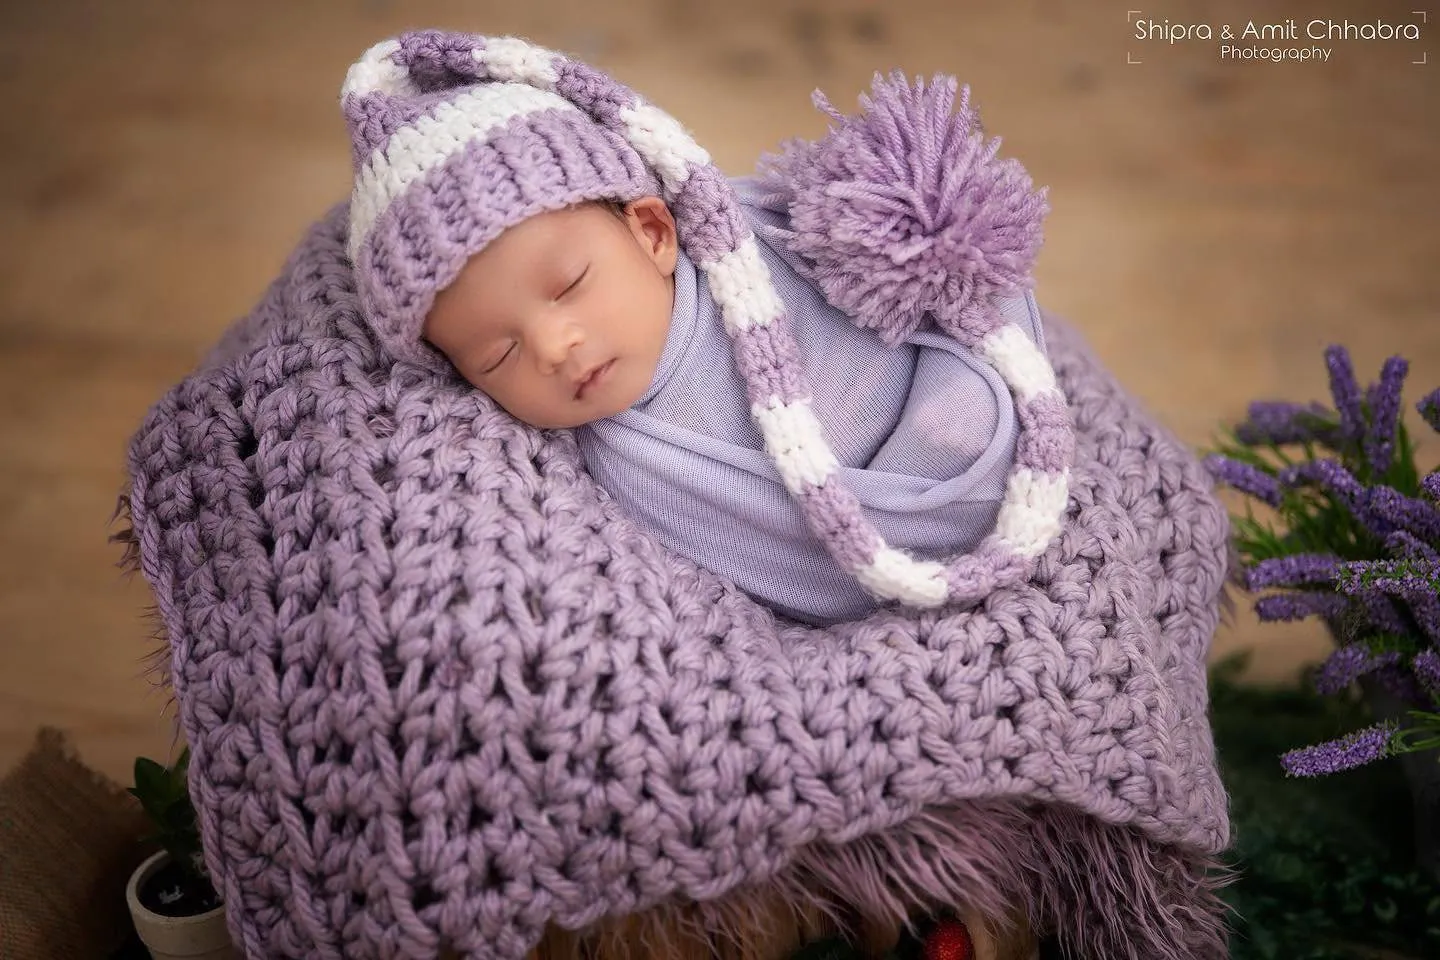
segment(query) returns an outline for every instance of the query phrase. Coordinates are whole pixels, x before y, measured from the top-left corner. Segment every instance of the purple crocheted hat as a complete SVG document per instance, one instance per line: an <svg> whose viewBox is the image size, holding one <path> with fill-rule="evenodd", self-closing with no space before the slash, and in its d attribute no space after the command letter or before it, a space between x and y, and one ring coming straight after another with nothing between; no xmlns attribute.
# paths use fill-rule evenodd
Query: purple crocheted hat
<svg viewBox="0 0 1440 960"><path fill-rule="evenodd" d="M351 137L355 183L352 197L349 250L367 320L394 357L434 369L449 369L448 361L421 338L422 326L437 294L451 284L468 260L509 227L534 216L589 200L629 200L658 193L658 184L638 152L616 130L597 122L557 93L550 63L520 41L426 32L388 40L373 47L349 69L342 92L342 106Z"/></svg>
<svg viewBox="0 0 1440 960"><path fill-rule="evenodd" d="M965 103L945 142L928 142L921 133L949 111L953 83L913 90L899 77L890 89L877 82L872 117L838 131L812 151L791 151L785 178L795 191L790 206L794 226L819 243L795 245L824 270L826 257L841 254L852 270L829 270L820 285L833 304L892 343L926 316L995 368L1014 396L1020 437L994 532L977 550L942 563L918 560L886 544L841 479L839 464L811 407L811 394L785 312L729 181L675 119L590 66L520 39L425 31L386 41L371 48L349 71L341 97L353 137L356 171L348 243L363 305L378 336L395 357L431 366L444 361L419 336L434 297L483 246L507 227L530 216L588 199L626 199L658 191L675 217L680 245L703 272L730 336L753 416L780 477L827 551L876 598L922 609L976 601L1025 578L1062 527L1074 444L1067 406L1046 356L991 303L1027 283L1045 204L1017 164L997 164ZM836 166L854 175L854 190L806 196L806 167L832 175ZM875 304L900 300L906 309L875 313ZM869 261L849 247L875 240ZM974 212L972 221L955 220L955 209Z"/></svg>

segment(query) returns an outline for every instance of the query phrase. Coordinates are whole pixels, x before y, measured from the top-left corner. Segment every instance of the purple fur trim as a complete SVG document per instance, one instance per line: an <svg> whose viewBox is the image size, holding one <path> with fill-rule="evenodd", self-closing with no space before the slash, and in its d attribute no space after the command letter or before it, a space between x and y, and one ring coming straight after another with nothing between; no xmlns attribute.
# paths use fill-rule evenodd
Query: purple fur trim
<svg viewBox="0 0 1440 960"><path fill-rule="evenodd" d="M863 568L872 562L882 542L877 533L864 521L860 505L850 490L839 483L837 478L833 473L827 482L818 487L809 487L799 497L800 504L813 530L845 569L853 571Z"/></svg>
<svg viewBox="0 0 1440 960"><path fill-rule="evenodd" d="M784 333L783 316L767 326L753 326L735 335L733 342L733 351L737 368L746 383L748 403L768 406L773 397L789 404L811 396L802 375L798 349L793 339Z"/></svg>
<svg viewBox="0 0 1440 960"><path fill-rule="evenodd" d="M814 879L808 886L833 891L841 904L853 906L863 915L903 927L916 912L966 905L999 926L1022 911L1039 932L1057 932L1073 955L1113 960L1218 960L1226 956L1224 909L1214 890L1225 880L1211 860L1156 846L1134 831L1106 825L1064 807L1028 808L1012 802L995 801L919 813L897 828L842 846L811 846L798 855L793 868Z"/></svg>
<svg viewBox="0 0 1440 960"><path fill-rule="evenodd" d="M1068 402L1059 390L1042 393L1026 403L1016 403L1016 414L1022 428L1017 441L1016 464L1049 473L1061 473L1070 466L1074 458L1074 437L1071 429Z"/></svg>
<svg viewBox="0 0 1440 960"><path fill-rule="evenodd" d="M1036 191L1024 169L1014 160L996 161L999 140L985 141L964 90L957 112L950 116L957 85L953 77L937 76L928 86L920 79L913 85L898 71L887 78L875 74L870 95L860 97L863 115L848 118L836 111L817 90L814 103L835 122L827 136L813 144L791 141L780 154L762 159L762 178L788 202L794 236L792 247L805 258L828 300L862 327L874 328L888 344L903 341L930 312L945 326L960 323L970 333L986 326L980 315L993 312L990 299L1026 289L1042 237L1041 222L1047 210L1044 190Z"/></svg>
<svg viewBox="0 0 1440 960"><path fill-rule="evenodd" d="M1069 956L1114 960L1220 960L1226 956L1226 909L1216 890L1231 878L1211 859L1156 846L1134 832L1063 810L1037 810L1012 801L983 801L952 808L924 810L897 827L844 844L815 843L801 849L790 863L768 880L737 889L714 901L670 901L651 909L644 919L659 929L682 929L715 945L743 942L754 933L753 917L766 914L765 905L782 904L795 915L823 916L841 930L853 917L880 930L911 930L926 915L957 909L975 916L1000 937L1011 933L1022 914L1035 932L1057 935Z"/></svg>

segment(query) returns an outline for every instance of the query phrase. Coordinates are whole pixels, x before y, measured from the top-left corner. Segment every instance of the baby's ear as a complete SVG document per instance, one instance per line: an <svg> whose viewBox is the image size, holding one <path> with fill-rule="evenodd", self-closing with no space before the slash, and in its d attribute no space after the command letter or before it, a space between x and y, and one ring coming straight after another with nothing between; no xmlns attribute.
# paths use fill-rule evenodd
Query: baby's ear
<svg viewBox="0 0 1440 960"><path fill-rule="evenodd" d="M626 204L627 220L644 250L664 275L668 276L674 272L678 258L679 246L678 233L674 217L664 200L657 196L646 196Z"/></svg>

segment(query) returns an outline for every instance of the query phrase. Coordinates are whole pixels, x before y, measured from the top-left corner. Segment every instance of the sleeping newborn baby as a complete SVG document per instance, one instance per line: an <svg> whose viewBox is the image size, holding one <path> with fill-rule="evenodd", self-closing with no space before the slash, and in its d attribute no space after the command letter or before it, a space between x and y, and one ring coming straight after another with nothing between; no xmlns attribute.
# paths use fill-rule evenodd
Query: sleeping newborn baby
<svg viewBox="0 0 1440 960"><path fill-rule="evenodd" d="M633 97L630 116L614 109L624 89L589 70L565 97L581 66L516 39L496 38L456 51L457 36L445 33L380 44L352 69L344 96L359 171L352 209L352 255L370 322L398 358L451 368L519 420L538 428L573 428L588 470L636 525L785 616L817 625L859 618L885 602L885 577L900 583L918 566L933 575L918 588L896 587L890 599L947 586L942 563L958 554L975 554L982 574L1017 569L995 534L1006 498L1030 496L1030 517L1018 524L1034 555L1058 527L1065 470L1017 469L1027 423L1054 427L1055 397L1037 305L1021 281L966 308L954 329L992 333L981 345L939 328L928 316L903 330L860 324L844 304L843 275L823 275L796 228L795 192L766 179L724 179L671 119ZM857 513L884 541L858 560L851 540L866 544ZM798 177L805 146L796 145L781 176ZM939 277L941 287L965 286L959 274ZM1014 382L1036 394L1017 406ZM456 75L455 62L471 64L479 76ZM1042 468L1064 453L1039 449ZM756 321L767 309L789 325ZM806 430L821 423L824 441L814 442Z"/></svg>

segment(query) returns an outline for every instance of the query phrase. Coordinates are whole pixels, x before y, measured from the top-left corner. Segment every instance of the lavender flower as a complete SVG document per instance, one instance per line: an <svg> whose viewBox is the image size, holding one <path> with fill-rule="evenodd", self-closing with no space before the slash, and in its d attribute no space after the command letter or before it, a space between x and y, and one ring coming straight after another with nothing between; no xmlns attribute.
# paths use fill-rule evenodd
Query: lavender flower
<svg viewBox="0 0 1440 960"><path fill-rule="evenodd" d="M1430 695L1435 704L1440 705L1440 652L1433 648L1429 648L1415 655L1412 661L1412 671L1423 687Z"/></svg>
<svg viewBox="0 0 1440 960"><path fill-rule="evenodd" d="M1358 519L1379 536L1384 536L1389 530L1374 529L1374 519L1366 509L1366 490L1348 469L1335 460L1323 459L1294 465L1279 471L1278 482L1285 487L1297 487L1313 484L1329 492Z"/></svg>
<svg viewBox="0 0 1440 960"><path fill-rule="evenodd" d="M1341 564L1337 570L1336 585L1344 596L1357 597L1368 592L1396 597L1405 602L1422 635L1440 644L1440 562L1407 559L1401 560L1352 562Z"/></svg>
<svg viewBox="0 0 1440 960"><path fill-rule="evenodd" d="M1390 753L1391 739L1396 729L1396 725L1387 722L1368 727L1339 739L1289 752L1283 755L1281 762L1287 774L1294 777L1311 777L1334 773L1358 767L1386 756Z"/></svg>
<svg viewBox="0 0 1440 960"><path fill-rule="evenodd" d="M1281 490L1276 478L1255 466L1217 454L1206 456L1204 463L1207 469L1216 480L1271 506L1278 506L1281 501Z"/></svg>
<svg viewBox="0 0 1440 960"><path fill-rule="evenodd" d="M1341 345L1331 345L1324 351L1329 375L1330 390L1340 417L1342 439L1351 442L1360 441L1364 428L1360 391L1355 377L1352 363L1348 350Z"/></svg>
<svg viewBox="0 0 1440 960"><path fill-rule="evenodd" d="M1358 602L1358 612L1364 625L1374 631L1400 636L1407 636L1413 628L1405 619L1395 600L1391 597L1376 591L1363 591L1354 597Z"/></svg>
<svg viewBox="0 0 1440 960"><path fill-rule="evenodd" d="M1422 481L1422 489L1433 499L1440 502L1440 471L1428 474Z"/></svg>
<svg viewBox="0 0 1440 960"><path fill-rule="evenodd" d="M1440 561L1440 553L1436 549L1421 541L1411 534L1401 529L1392 533L1385 538L1385 547L1392 554L1403 559Z"/></svg>
<svg viewBox="0 0 1440 960"><path fill-rule="evenodd" d="M1295 554L1263 560L1254 565L1246 572L1245 581L1247 589L1253 591L1275 587L1287 587L1331 583L1340 558L1327 554Z"/></svg>
<svg viewBox="0 0 1440 960"><path fill-rule="evenodd" d="M1270 444L1278 446L1311 442L1330 443L1334 440L1333 413L1317 402L1304 405L1288 402L1258 401L1250 404L1247 413L1247 420L1236 427L1236 437L1243 443L1250 446Z"/></svg>
<svg viewBox="0 0 1440 960"><path fill-rule="evenodd" d="M1356 561L1340 563L1336 570L1336 585L1342 593L1352 596L1366 589L1377 589L1396 596L1402 596L1410 592L1436 592L1440 587L1440 563L1429 560L1398 559L1394 560Z"/></svg>
<svg viewBox="0 0 1440 960"><path fill-rule="evenodd" d="M1348 687L1361 677L1397 661L1399 654L1392 651L1379 654L1373 653L1364 644L1352 643L1337 650L1323 663L1315 675L1314 682L1317 692L1326 695L1338 693Z"/></svg>
<svg viewBox="0 0 1440 960"><path fill-rule="evenodd" d="M1255 603L1255 610L1259 619L1266 622L1293 621L1316 615L1329 620L1339 616L1346 610L1347 598L1332 593L1305 592L1278 594L1261 598Z"/></svg>
<svg viewBox="0 0 1440 960"><path fill-rule="evenodd" d="M1391 696L1412 708L1422 709L1429 705L1430 698L1415 676L1397 663L1385 664L1374 672L1373 677L1378 686Z"/></svg>
<svg viewBox="0 0 1440 960"><path fill-rule="evenodd" d="M1366 505L1370 514L1387 524L1396 528L1408 531L1426 542L1440 543L1440 506L1406 496L1388 486L1377 486L1370 490L1366 499Z"/></svg>
<svg viewBox="0 0 1440 960"><path fill-rule="evenodd" d="M1365 452L1373 476L1383 475L1392 465L1401 400L1401 393L1408 368L1408 362L1398 355L1387 359L1383 365L1379 383L1370 394L1370 426L1365 438Z"/></svg>
<svg viewBox="0 0 1440 960"><path fill-rule="evenodd" d="M1416 407L1426 422L1436 431L1440 431L1440 388L1437 388L1417 402Z"/></svg>
<svg viewBox="0 0 1440 960"><path fill-rule="evenodd" d="M1435 587L1433 579L1431 585L1409 594L1405 597L1411 613L1418 625L1421 633L1432 643L1440 644L1440 588Z"/></svg>

